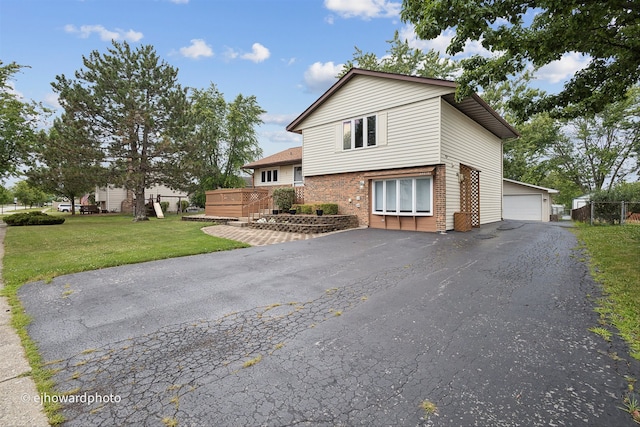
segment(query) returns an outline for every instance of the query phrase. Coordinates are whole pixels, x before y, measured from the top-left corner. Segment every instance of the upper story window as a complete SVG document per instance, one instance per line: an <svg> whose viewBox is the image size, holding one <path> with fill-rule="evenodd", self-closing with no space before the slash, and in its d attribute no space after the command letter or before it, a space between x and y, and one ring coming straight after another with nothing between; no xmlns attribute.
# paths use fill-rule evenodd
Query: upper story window
<svg viewBox="0 0 640 427"><path fill-rule="evenodd" d="M261 173L261 183L277 183L278 181L278 169L274 169L272 170L263 170Z"/></svg>
<svg viewBox="0 0 640 427"><path fill-rule="evenodd" d="M348 150L374 146L376 145L376 116L374 115L343 121L343 150Z"/></svg>

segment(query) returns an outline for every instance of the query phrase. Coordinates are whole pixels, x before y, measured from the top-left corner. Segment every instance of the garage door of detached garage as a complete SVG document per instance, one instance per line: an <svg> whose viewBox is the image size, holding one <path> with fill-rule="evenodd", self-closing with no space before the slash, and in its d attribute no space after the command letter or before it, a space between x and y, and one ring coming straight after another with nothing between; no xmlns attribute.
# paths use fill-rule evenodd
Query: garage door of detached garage
<svg viewBox="0 0 640 427"><path fill-rule="evenodd" d="M542 194L532 194L526 195L503 195L503 213L504 219L531 220L542 221Z"/></svg>

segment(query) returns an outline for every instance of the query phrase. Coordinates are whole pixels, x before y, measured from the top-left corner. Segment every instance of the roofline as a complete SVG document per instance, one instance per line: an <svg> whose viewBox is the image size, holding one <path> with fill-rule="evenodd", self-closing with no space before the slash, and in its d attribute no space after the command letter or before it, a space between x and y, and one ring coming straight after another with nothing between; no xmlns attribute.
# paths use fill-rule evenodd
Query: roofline
<svg viewBox="0 0 640 427"><path fill-rule="evenodd" d="M287 126L285 130L295 133L301 134L302 130L295 130L296 127L318 108L337 91L354 77L357 75L379 77L401 81L412 82L456 89L459 85L454 81L393 73L369 70L358 68L351 68L345 75L336 82L320 97ZM520 133L514 128L498 113L491 107L479 96L473 92L470 97L497 120L516 137L520 137Z"/></svg>
<svg viewBox="0 0 640 427"><path fill-rule="evenodd" d="M355 76L357 75L381 77L397 80L420 83L425 83L445 87L456 88L457 84L453 81L415 76L406 75L355 68L351 68L348 72L335 83L319 98L305 110L292 122L286 128L286 130L292 132L301 134L301 130L294 130L297 125L305 119L337 91Z"/></svg>
<svg viewBox="0 0 640 427"><path fill-rule="evenodd" d="M296 146L294 147L290 147L286 149L272 155L246 164L240 167L242 169L255 169L274 166L293 165L300 164L302 161L302 146ZM281 160L276 160L264 163L260 163L265 159L279 155L285 153L289 152L292 150L300 150L300 157L292 158L294 159L289 158Z"/></svg>
<svg viewBox="0 0 640 427"><path fill-rule="evenodd" d="M515 134L517 139L521 134L514 128L496 111L485 101L481 97L475 93L472 93L471 97L477 102L484 108L500 122L511 131Z"/></svg>
<svg viewBox="0 0 640 427"><path fill-rule="evenodd" d="M240 168L245 169L255 169L274 166L293 165L302 163L302 159L298 159L294 161L286 160L288 161L279 161L268 163L261 164L254 166L250 166L255 163L255 162L244 165Z"/></svg>
<svg viewBox="0 0 640 427"><path fill-rule="evenodd" d="M539 186L534 185L514 180L506 178L503 178L503 181L506 181L515 184L533 188L537 189L544 190L552 194L555 194L560 192L557 190Z"/></svg>

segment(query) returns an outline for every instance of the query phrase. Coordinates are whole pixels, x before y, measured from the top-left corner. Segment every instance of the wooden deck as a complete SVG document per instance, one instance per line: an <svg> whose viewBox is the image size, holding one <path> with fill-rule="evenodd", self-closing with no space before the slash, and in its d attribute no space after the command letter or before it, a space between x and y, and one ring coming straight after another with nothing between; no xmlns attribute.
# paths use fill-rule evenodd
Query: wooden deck
<svg viewBox="0 0 640 427"><path fill-rule="evenodd" d="M270 200L269 191L265 189L245 188L239 188L237 189L223 189L208 191L206 193L205 215L212 217L235 217L233 218L245 217L258 212L265 207L261 205L270 205Z"/></svg>

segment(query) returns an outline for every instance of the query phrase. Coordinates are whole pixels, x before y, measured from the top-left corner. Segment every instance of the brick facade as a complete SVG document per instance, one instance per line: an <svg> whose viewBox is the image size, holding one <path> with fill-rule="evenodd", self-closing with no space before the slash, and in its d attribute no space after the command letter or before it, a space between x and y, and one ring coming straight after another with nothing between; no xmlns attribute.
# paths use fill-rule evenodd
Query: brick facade
<svg viewBox="0 0 640 427"><path fill-rule="evenodd" d="M314 176L305 176L304 185L304 193L305 203L312 204L317 202L324 203L338 203L338 214L347 215L353 215L357 217L360 225L369 225L369 183L364 176L364 172L354 172L341 174Z"/></svg>
<svg viewBox="0 0 640 427"><path fill-rule="evenodd" d="M371 179L379 179L400 174L407 177L412 176L429 175L433 176L434 206L434 215L427 220L433 225L427 226L430 231L446 232L446 172L445 165L398 169L373 172L373 171L314 176L305 176L305 202L309 204L320 202L338 204L339 214L357 216L360 225L371 226L370 204L371 196ZM399 229L403 228L398 224Z"/></svg>

